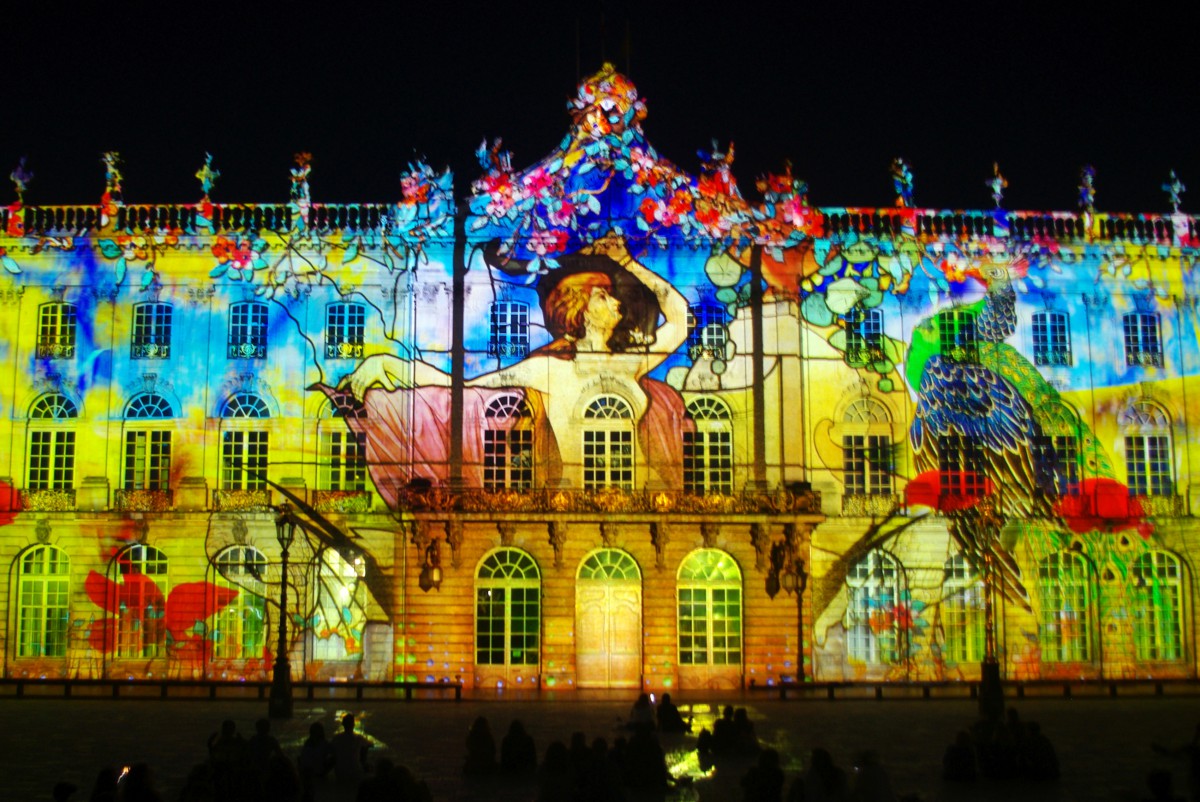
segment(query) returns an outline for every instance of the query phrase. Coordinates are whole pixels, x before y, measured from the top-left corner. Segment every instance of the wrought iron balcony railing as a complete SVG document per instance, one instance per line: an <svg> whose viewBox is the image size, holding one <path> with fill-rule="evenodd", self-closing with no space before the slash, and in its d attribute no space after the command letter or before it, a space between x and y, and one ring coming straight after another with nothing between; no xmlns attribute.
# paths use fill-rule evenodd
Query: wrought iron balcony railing
<svg viewBox="0 0 1200 802"><path fill-rule="evenodd" d="M263 509L270 506L270 490L265 489L219 489L213 491L213 508L218 511L247 510Z"/></svg>
<svg viewBox="0 0 1200 802"><path fill-rule="evenodd" d="M880 517L887 516L898 510L903 504L903 498L900 494L890 493L869 494L847 493L842 496L842 514L851 517Z"/></svg>
<svg viewBox="0 0 1200 802"><path fill-rule="evenodd" d="M58 511L71 511L75 509L76 503L76 491L72 489L27 489L20 490L20 504L22 510L47 512Z"/></svg>
<svg viewBox="0 0 1200 802"><path fill-rule="evenodd" d="M132 512L159 512L171 510L173 498L171 490L161 489L118 489L114 492L116 510Z"/></svg>
<svg viewBox="0 0 1200 802"><path fill-rule="evenodd" d="M36 346L36 354L38 359L69 359L74 357L76 352L76 344L73 337L39 337Z"/></svg>
<svg viewBox="0 0 1200 802"><path fill-rule="evenodd" d="M601 489L595 490L544 488L530 491L514 490L487 490L472 488L455 491L445 487L415 482L397 487L397 504L400 511L424 512L570 513L689 514L819 514L821 509L820 493L809 489L784 489L726 495L720 494L698 495L677 491Z"/></svg>
<svg viewBox="0 0 1200 802"><path fill-rule="evenodd" d="M314 495L313 506L317 511L325 513L361 513L370 511L372 501L372 492L365 490L315 490Z"/></svg>

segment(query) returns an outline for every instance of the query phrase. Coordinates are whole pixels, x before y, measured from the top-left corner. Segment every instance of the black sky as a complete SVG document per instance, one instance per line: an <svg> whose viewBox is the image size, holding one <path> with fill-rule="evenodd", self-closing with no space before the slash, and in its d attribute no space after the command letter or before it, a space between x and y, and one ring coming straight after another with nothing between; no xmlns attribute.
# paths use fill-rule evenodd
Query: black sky
<svg viewBox="0 0 1200 802"><path fill-rule="evenodd" d="M902 154L914 168L918 206L987 208L991 203L985 182L996 159L1010 182L1006 207L1075 209L1079 168L1089 162L1097 167L1097 208L1106 211L1166 211L1163 183L1171 167L1197 188L1184 198L1184 210L1200 208L1200 58L1191 28L1167 8L1147 3L1111 12L1095 6L1082 14L1044 2L995 4L790 2L785 11L765 11L756 4L598 2L574 5L502 2L480 5L445 1L416 9L405 4L327 2L318 7L227 3L94 4L36 3L37 9L5 13L8 77L0 135L0 175L25 154L36 175L28 203L94 203L103 188L102 150L118 149L125 160L125 200L130 203L195 201L200 191L193 176L208 149L223 174L212 197L228 202L285 200L293 151L314 153L313 200L334 202L395 200L399 195L398 175L415 154L455 171L460 196L478 174L472 152L484 136L502 136L521 167L551 151L566 131L565 100L573 94L579 69L587 75L606 57L628 71L650 106L644 129L661 154L693 172L697 150L714 138L737 142L736 176L750 196L755 176L790 159L818 205L884 206L892 201L889 160Z"/></svg>

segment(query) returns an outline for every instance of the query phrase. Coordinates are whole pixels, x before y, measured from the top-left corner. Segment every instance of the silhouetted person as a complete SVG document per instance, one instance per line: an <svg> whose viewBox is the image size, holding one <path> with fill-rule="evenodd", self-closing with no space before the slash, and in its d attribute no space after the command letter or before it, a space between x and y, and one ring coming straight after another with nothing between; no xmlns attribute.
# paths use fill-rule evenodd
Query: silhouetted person
<svg viewBox="0 0 1200 802"><path fill-rule="evenodd" d="M656 709L656 713L659 732L666 734L679 734L687 732L690 728L680 714L678 708L673 702L669 693L665 693Z"/></svg>
<svg viewBox="0 0 1200 802"><path fill-rule="evenodd" d="M1192 799L1200 801L1200 724L1197 724L1192 740L1176 748L1169 748L1157 743L1151 745L1153 750L1160 754L1175 757L1182 757L1188 759L1189 773L1189 785Z"/></svg>
<svg viewBox="0 0 1200 802"><path fill-rule="evenodd" d="M586 735L580 731L572 732L569 742L568 752L572 775L577 786L581 785L584 777L589 773L592 756L591 751L586 740Z"/></svg>
<svg viewBox="0 0 1200 802"><path fill-rule="evenodd" d="M1145 798L1144 802L1184 802L1182 798L1174 794L1173 787L1173 778L1171 772L1160 769L1149 772L1146 777L1146 784L1151 796Z"/></svg>
<svg viewBox="0 0 1200 802"><path fill-rule="evenodd" d="M265 774L270 760L273 755L281 753L278 741L270 733L270 721L264 717L255 722L255 734L246 741L246 747L250 762L256 771L261 774Z"/></svg>
<svg viewBox="0 0 1200 802"><path fill-rule="evenodd" d="M854 787L852 793L852 798L857 802L896 802L897 797L894 791L888 774L879 761L878 757L873 751L864 751L856 758Z"/></svg>
<svg viewBox="0 0 1200 802"><path fill-rule="evenodd" d="M806 771L794 781L787 798L788 802L846 802L849 798L849 789L846 773L835 765L831 755L827 750L818 747L812 750Z"/></svg>
<svg viewBox="0 0 1200 802"><path fill-rule="evenodd" d="M670 779L665 760L665 755L652 730L642 729L637 731L631 736L625 754L623 777L626 786L648 792L655 793L666 790Z"/></svg>
<svg viewBox="0 0 1200 802"><path fill-rule="evenodd" d="M88 802L111 802L116 799L118 779L119 775L117 771L111 767L104 767L98 771Z"/></svg>
<svg viewBox="0 0 1200 802"><path fill-rule="evenodd" d="M734 750L741 754L755 754L760 750L753 724L750 720L746 708L737 708L734 714L733 723Z"/></svg>
<svg viewBox="0 0 1200 802"><path fill-rule="evenodd" d="M1047 737L1041 732L1039 723L1029 722L1025 727L1025 734L1021 744L1022 754L1021 763L1027 776L1031 779L1038 780L1055 780L1059 778L1060 769L1056 750Z"/></svg>
<svg viewBox="0 0 1200 802"><path fill-rule="evenodd" d="M780 802L784 783L784 775L780 765L779 756L775 749L767 749L760 752L756 765L750 768L741 779L740 784L743 790L743 799L747 802Z"/></svg>
<svg viewBox="0 0 1200 802"><path fill-rule="evenodd" d="M536 750L533 738L528 734L520 720L514 719L510 724L508 731L502 740L500 750L500 763L503 773L515 775L531 775L536 771L537 761Z"/></svg>
<svg viewBox="0 0 1200 802"><path fill-rule="evenodd" d="M79 788L72 783L63 781L55 784L52 791L52 796L55 802L69 802L70 798Z"/></svg>
<svg viewBox="0 0 1200 802"><path fill-rule="evenodd" d="M736 750L736 730L734 722L734 708L728 705L723 709L721 718L714 723L713 734L713 750L717 755L730 754Z"/></svg>
<svg viewBox="0 0 1200 802"><path fill-rule="evenodd" d="M237 731L235 722L231 720L224 720L218 733L213 734L208 740L209 758L212 774L212 784L217 800L242 799L249 780L247 775L248 751L246 742Z"/></svg>
<svg viewBox="0 0 1200 802"><path fill-rule="evenodd" d="M303 799L308 802L314 799L316 784L325 778L334 765L334 755L331 744L326 738L322 722L315 722L310 725L308 738L303 743L297 762L297 767L303 790Z"/></svg>
<svg viewBox="0 0 1200 802"><path fill-rule="evenodd" d="M496 750L495 743L486 718L481 716L476 718L468 732L466 740L466 747L467 753L463 771L466 776L471 777L485 776L494 772L496 768Z"/></svg>
<svg viewBox="0 0 1200 802"><path fill-rule="evenodd" d="M957 736L955 742L948 746L943 757L943 779L954 782L974 782L977 778L975 751L970 735L965 731L960 731Z"/></svg>
<svg viewBox="0 0 1200 802"><path fill-rule="evenodd" d="M263 802L300 802L303 794L303 787L295 766L281 751L276 751L268 757L266 768L262 780L262 794L260 798Z"/></svg>
<svg viewBox="0 0 1200 802"><path fill-rule="evenodd" d="M636 731L642 729L655 729L655 711L648 694L641 693L631 708L627 728Z"/></svg>
<svg viewBox="0 0 1200 802"><path fill-rule="evenodd" d="M548 747L542 764L537 771L537 802L560 802L571 799L574 793L574 785L567 746L560 741L554 741Z"/></svg>
<svg viewBox="0 0 1200 802"><path fill-rule="evenodd" d="M364 737L355 732L355 717L347 713L342 720L343 731L331 738L331 748L334 755L334 767L335 775L339 783L348 784L357 784L367 771L367 755L371 743Z"/></svg>
<svg viewBox="0 0 1200 802"><path fill-rule="evenodd" d="M712 769L715 760L714 749L714 738L713 733L706 728L702 728L697 737L696 748L699 766L702 771L707 772Z"/></svg>

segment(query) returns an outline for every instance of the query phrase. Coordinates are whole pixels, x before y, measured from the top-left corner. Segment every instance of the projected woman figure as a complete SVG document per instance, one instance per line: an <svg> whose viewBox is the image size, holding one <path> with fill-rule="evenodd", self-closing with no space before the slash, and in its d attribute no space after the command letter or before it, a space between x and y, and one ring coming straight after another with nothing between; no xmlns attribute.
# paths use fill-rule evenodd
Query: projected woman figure
<svg viewBox="0 0 1200 802"><path fill-rule="evenodd" d="M516 364L466 380L463 475L472 471L473 453L482 453L482 410L499 391L522 391L527 402L548 426L543 435L553 442L567 437L580 413L582 395L614 392L630 402L639 421L639 439L644 455L669 485L679 484L680 434L684 425L682 402L676 391L646 376L684 343L687 333L687 301L671 284L631 257L623 239L611 233L574 257L564 257L560 274L546 277L542 302L545 324L555 339ZM350 392L368 410L363 420L348 419L351 426L368 434L367 455L378 490L390 501L393 493L383 485L405 481L401 467L383 464L411 462L413 474L443 480L448 428L450 375L425 362L388 355L369 356L337 389ZM557 446L551 445L545 480L556 479Z"/></svg>

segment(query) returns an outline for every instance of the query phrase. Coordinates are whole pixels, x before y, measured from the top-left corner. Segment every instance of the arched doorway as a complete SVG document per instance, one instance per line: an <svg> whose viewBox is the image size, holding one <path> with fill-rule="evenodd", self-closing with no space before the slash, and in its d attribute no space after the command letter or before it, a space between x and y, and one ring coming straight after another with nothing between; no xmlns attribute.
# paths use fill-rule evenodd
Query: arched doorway
<svg viewBox="0 0 1200 802"><path fill-rule="evenodd" d="M642 604L641 574L636 562L628 553L615 549L601 549L590 554L581 562L576 581L576 685L581 688L635 688L641 686Z"/></svg>

